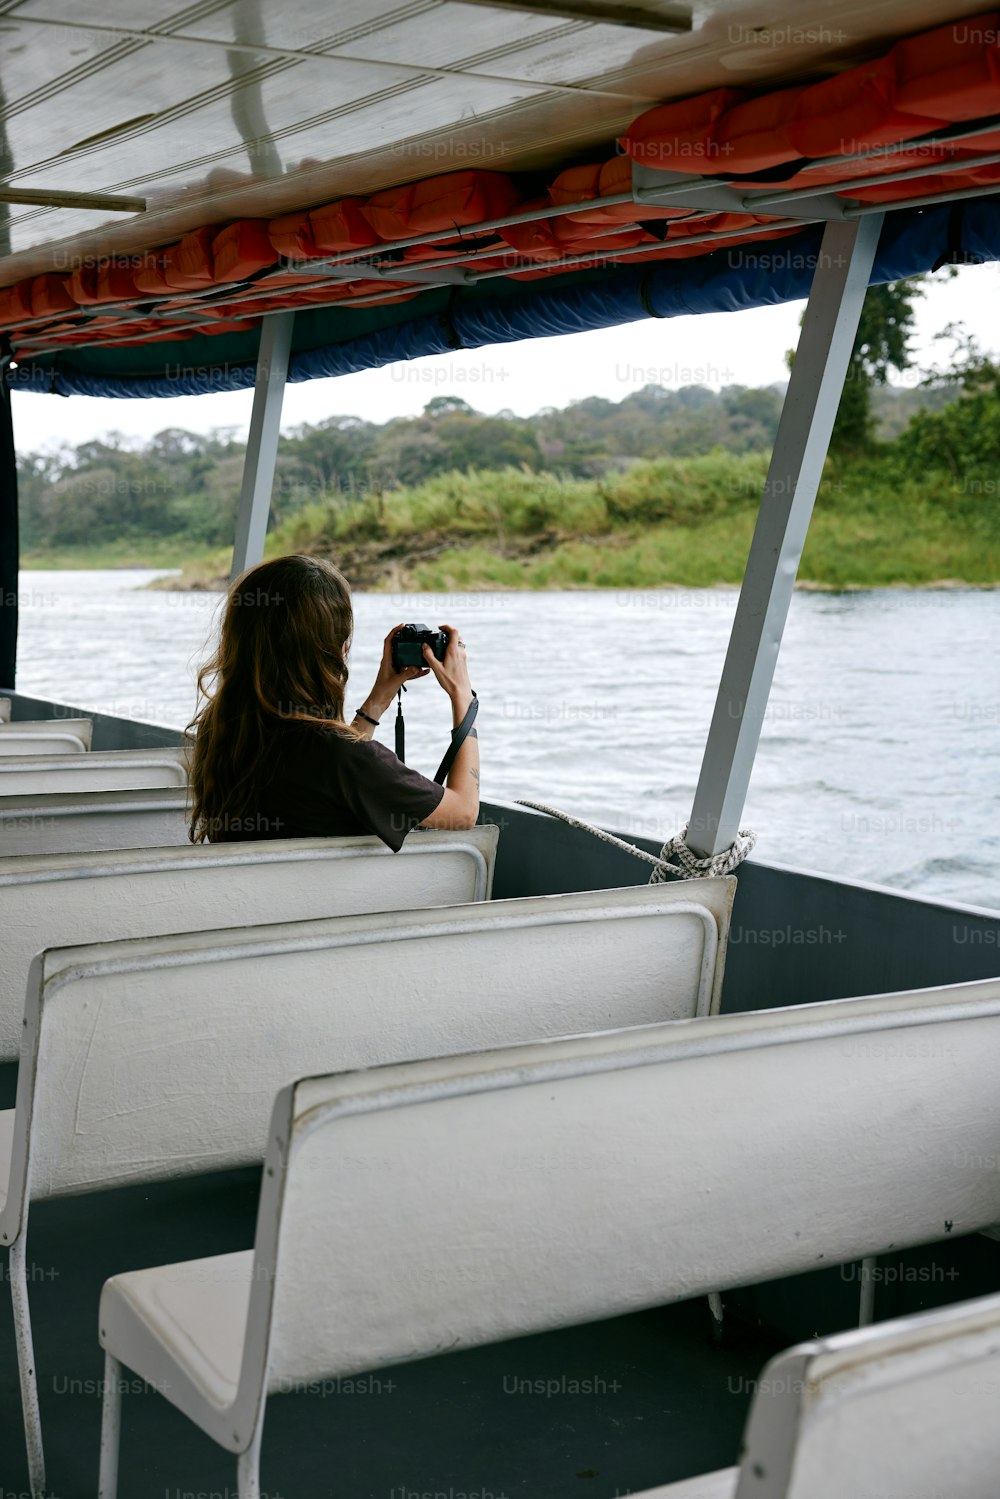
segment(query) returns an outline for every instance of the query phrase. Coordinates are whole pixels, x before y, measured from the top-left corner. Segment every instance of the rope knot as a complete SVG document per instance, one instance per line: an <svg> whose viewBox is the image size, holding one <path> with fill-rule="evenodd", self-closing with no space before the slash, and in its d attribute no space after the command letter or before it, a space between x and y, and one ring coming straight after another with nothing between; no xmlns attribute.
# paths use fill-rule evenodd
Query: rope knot
<svg viewBox="0 0 1000 1499"><path fill-rule="evenodd" d="M677 874L681 879L716 877L730 873L746 860L756 844L757 834L749 828L740 828L732 844L712 855L698 857L685 842L688 827L687 823L683 829L664 844L657 864L650 876L649 884L663 883L668 873Z"/></svg>

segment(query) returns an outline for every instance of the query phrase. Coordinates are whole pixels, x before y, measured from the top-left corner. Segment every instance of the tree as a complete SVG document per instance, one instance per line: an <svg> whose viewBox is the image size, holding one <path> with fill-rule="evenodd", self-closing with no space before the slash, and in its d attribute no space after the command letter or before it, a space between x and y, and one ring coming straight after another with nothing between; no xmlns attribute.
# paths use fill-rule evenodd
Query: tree
<svg viewBox="0 0 1000 1499"><path fill-rule="evenodd" d="M975 475L985 476L985 489L982 482L972 493L996 495L996 473L1000 462L1000 368L993 357L984 354L974 336L951 324L937 337L954 341L955 349L946 371L930 371L924 383L932 388L951 387L961 395L939 411L918 411L896 443L897 454L914 474L926 474L934 470L947 470L959 483Z"/></svg>
<svg viewBox="0 0 1000 1499"><path fill-rule="evenodd" d="M464 400L459 397L451 395L434 396L425 406L423 416L432 418L447 414L461 413L467 415L476 415L472 407Z"/></svg>
<svg viewBox="0 0 1000 1499"><path fill-rule="evenodd" d="M725 445L737 451L763 450L773 445L782 407L782 396L774 387L754 388L728 386L721 393L722 404L728 423L729 431Z"/></svg>
<svg viewBox="0 0 1000 1499"><path fill-rule="evenodd" d="M871 286L867 290L831 441L831 450L854 455L871 446L875 437L871 396L872 386L888 384L890 370L901 373L911 365L909 342L914 320L914 301L924 294L918 277ZM785 358L790 369L794 363L794 351L789 351Z"/></svg>
<svg viewBox="0 0 1000 1499"><path fill-rule="evenodd" d="M367 484L367 469L375 450L379 427L349 415L335 415L316 425L304 425L280 441L280 453L289 465L285 476L289 494L301 494L303 503L307 500L331 499L353 495Z"/></svg>
<svg viewBox="0 0 1000 1499"><path fill-rule="evenodd" d="M369 466L370 477L387 488L417 484L440 473L467 472L475 468L497 470L509 467L538 469L543 465L543 454L531 423L517 418L483 416L461 399L441 396L430 401L419 418L396 418L380 429L376 451Z"/></svg>

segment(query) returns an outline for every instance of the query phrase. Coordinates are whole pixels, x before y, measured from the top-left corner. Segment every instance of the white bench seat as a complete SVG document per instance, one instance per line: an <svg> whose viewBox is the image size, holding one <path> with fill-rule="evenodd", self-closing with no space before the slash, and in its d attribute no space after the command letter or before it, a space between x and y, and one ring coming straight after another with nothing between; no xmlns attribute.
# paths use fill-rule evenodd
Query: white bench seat
<svg viewBox="0 0 1000 1499"><path fill-rule="evenodd" d="M90 752L86 754L40 755L29 753L0 757L0 798L15 795L38 795L185 786L187 782L187 750L182 746L155 749Z"/></svg>
<svg viewBox="0 0 1000 1499"><path fill-rule="evenodd" d="M107 791L90 791L0 796L0 856L155 847L171 844L189 844L187 791L180 787Z"/></svg>
<svg viewBox="0 0 1000 1499"><path fill-rule="evenodd" d="M725 1288L967 1233L1000 1219L1000 1178L972 1164L996 1145L996 1067L1000 1057L1000 979L942 989L695 1020L306 1079L281 1091L272 1118L247 1301L247 1260L233 1257L124 1273L106 1283L98 1319L107 1368L101 1499L116 1495L120 1364L144 1378L224 1448L238 1455L239 1499L256 1496L266 1397L323 1379L348 1377L436 1354L619 1315ZM236 1395L224 1402L222 1377L209 1389L203 1372L214 1356L204 1290L231 1275L237 1284L216 1298L219 1364L231 1389L234 1349L243 1346ZM743 1487L739 1498L777 1499L777 1489ZM693 1493L726 1492L724 1475ZM866 1493L855 1481L830 1496ZM817 1488L801 1487L794 1499L817 1499ZM242 1336L234 1322L247 1304Z"/></svg>
<svg viewBox="0 0 1000 1499"><path fill-rule="evenodd" d="M32 1482L41 1491L43 1470L24 1258L29 1201L257 1163L265 1153L273 1097L283 1084L315 1068L362 1067L582 1030L710 1013L718 1008L735 879L724 879L217 930L46 950L31 963L25 1010L8 1197L0 1221L0 1244L11 1245L11 1274Z"/></svg>
<svg viewBox="0 0 1000 1499"><path fill-rule="evenodd" d="M0 1061L16 1061L21 1045L25 995L31 959L43 949L88 943L391 910L467 903L490 899L498 835L497 827L478 827L466 832L413 831L395 855L375 836L281 840L0 858Z"/></svg>
<svg viewBox="0 0 1000 1499"><path fill-rule="evenodd" d="M143 1330L152 1343L183 1347L186 1372L205 1401L220 1408L231 1406L238 1392L254 1269L253 1249L219 1256L189 1260L171 1266L166 1277L160 1268L130 1272L114 1279L119 1300L108 1307L113 1331L118 1312L132 1328Z"/></svg>
<svg viewBox="0 0 1000 1499"><path fill-rule="evenodd" d="M57 719L0 721L0 756L44 755L49 756L86 753L90 749L94 724L90 718L66 718Z"/></svg>
<svg viewBox="0 0 1000 1499"><path fill-rule="evenodd" d="M995 1403L1000 1382L1000 1296L992 1296L801 1344L774 1358L762 1372L747 1424L741 1465L644 1492L635 1499L847 1499L867 1494L882 1499L987 1499L996 1493L1000 1459L1000 1428Z"/></svg>

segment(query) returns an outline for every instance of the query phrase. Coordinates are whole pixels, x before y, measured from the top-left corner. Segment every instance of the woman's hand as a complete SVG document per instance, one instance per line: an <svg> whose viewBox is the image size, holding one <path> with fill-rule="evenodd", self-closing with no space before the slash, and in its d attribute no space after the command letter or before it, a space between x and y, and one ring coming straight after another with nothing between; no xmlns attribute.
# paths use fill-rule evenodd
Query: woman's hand
<svg viewBox="0 0 1000 1499"><path fill-rule="evenodd" d="M478 736L474 727L463 741L448 772L445 792L437 808L421 825L428 828L451 829L468 829L476 824L480 806L480 768ZM473 696L469 680L466 647L456 627L441 625L448 638L444 659L438 662L428 646L424 646L424 657L439 683L451 698L454 727L458 728L470 706Z"/></svg>
<svg viewBox="0 0 1000 1499"><path fill-rule="evenodd" d="M397 671L392 663L392 640L403 625L397 625L392 628L385 638L383 648L382 658L373 688L363 707L375 717L380 717L391 704L400 687L409 682L427 676L428 672L427 668L415 667L407 667Z"/></svg>
<svg viewBox="0 0 1000 1499"><path fill-rule="evenodd" d="M427 644L423 648L424 658L439 684L451 699L456 715L456 723L460 720L470 705L473 695L470 683L466 648L457 628L449 625L438 625L448 638L444 659L439 662Z"/></svg>

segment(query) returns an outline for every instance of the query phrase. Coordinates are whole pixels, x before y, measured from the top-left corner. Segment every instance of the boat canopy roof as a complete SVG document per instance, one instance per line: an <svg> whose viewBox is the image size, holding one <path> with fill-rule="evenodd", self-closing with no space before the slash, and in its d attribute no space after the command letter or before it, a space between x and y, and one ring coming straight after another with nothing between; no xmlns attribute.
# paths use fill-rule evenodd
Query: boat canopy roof
<svg viewBox="0 0 1000 1499"><path fill-rule="evenodd" d="M0 326L17 388L125 396L172 395L253 385L262 319L295 309L290 380L345 373L416 356L657 317L746 308L807 295L824 223L889 211L871 279L891 280L955 260L996 260L1000 250L1000 14L942 0L778 1L764 26L749 0L635 0L624 6L605 0L347 0L287 0L278 8L252 0L76 0L70 14L54 0L0 0L3 105L0 150Z"/></svg>

